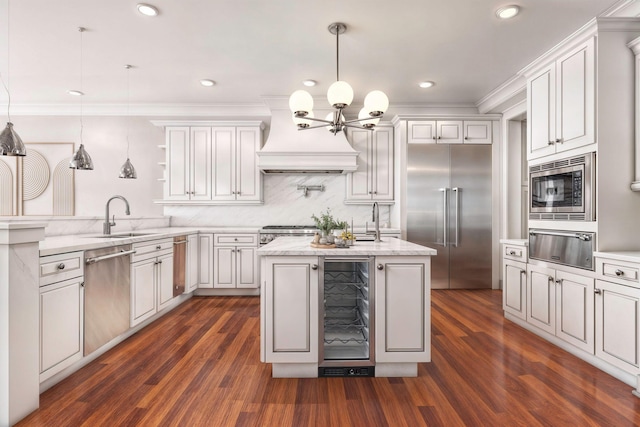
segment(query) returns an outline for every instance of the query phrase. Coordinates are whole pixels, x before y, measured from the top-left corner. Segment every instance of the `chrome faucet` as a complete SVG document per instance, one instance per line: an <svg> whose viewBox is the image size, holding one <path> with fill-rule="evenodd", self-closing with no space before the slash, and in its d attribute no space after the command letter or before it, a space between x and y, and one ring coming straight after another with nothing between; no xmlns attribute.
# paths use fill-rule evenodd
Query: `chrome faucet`
<svg viewBox="0 0 640 427"><path fill-rule="evenodd" d="M111 235L111 227L116 225L115 220L115 215L113 215L113 219L110 223L109 216L109 205L112 200L117 198L123 200L126 205L125 215L130 215L130 209L128 201L124 197L119 195L115 195L108 200L106 204L105 213L105 221L103 225L103 235Z"/></svg>
<svg viewBox="0 0 640 427"><path fill-rule="evenodd" d="M374 230L369 232L367 221L365 224L365 234L371 235L375 236L374 242L381 242L380 236L379 217L379 208L377 202L373 202L373 216L372 220L374 223Z"/></svg>

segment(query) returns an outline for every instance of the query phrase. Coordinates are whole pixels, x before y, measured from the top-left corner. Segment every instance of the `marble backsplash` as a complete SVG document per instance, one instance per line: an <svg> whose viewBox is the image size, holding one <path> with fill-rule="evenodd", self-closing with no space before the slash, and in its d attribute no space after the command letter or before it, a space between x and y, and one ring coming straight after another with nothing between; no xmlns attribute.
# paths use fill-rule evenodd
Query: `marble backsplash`
<svg viewBox="0 0 640 427"><path fill-rule="evenodd" d="M41 223L46 224L45 231L45 236L75 235L78 234L101 234L103 230L104 217L63 217L35 216L33 217L0 217L0 222ZM161 228L170 226L170 218L166 217L149 217L131 218L124 216L120 217L117 213L115 219L116 225L112 227L112 232L115 233L122 231L126 231L151 228Z"/></svg>

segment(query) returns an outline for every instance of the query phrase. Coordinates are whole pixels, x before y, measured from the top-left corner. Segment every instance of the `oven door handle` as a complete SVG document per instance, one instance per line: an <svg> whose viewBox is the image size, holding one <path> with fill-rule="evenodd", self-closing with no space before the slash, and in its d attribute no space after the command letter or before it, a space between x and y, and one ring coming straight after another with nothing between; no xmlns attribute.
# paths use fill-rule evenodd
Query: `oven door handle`
<svg viewBox="0 0 640 427"><path fill-rule="evenodd" d="M565 237L576 238L585 241L589 241L593 238L590 234L582 233L577 233L557 231L546 231L530 230L529 234L533 236L538 235L549 235Z"/></svg>

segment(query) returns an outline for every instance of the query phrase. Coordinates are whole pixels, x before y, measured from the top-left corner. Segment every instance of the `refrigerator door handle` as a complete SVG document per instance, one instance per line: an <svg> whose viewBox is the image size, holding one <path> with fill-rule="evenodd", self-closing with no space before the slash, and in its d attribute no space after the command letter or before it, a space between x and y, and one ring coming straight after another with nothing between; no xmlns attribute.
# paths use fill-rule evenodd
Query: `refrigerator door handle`
<svg viewBox="0 0 640 427"><path fill-rule="evenodd" d="M459 202L460 204L459 196L460 190L457 186L451 189L453 190L451 191L455 193L455 219L454 217L455 225L455 239L453 243L452 243L454 247L458 247L459 245Z"/></svg>
<svg viewBox="0 0 640 427"><path fill-rule="evenodd" d="M443 236L442 245L447 248L447 246L448 240L447 242L448 237L447 233L448 223L447 194L448 188L442 188L438 189L443 193Z"/></svg>

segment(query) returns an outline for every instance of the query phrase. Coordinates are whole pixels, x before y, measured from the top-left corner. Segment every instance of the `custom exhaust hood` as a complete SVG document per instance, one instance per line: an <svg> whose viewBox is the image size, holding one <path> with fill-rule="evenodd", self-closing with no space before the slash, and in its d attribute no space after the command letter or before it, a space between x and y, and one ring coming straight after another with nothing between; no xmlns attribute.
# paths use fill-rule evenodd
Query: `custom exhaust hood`
<svg viewBox="0 0 640 427"><path fill-rule="evenodd" d="M354 150L346 139L344 132L333 133L319 129L312 131L299 131L292 121L291 112L287 109L272 109L272 118L269 136L264 146L258 153L258 165L261 171L266 174L284 173L289 174L341 174L355 171L357 167L357 160L358 152Z"/></svg>

